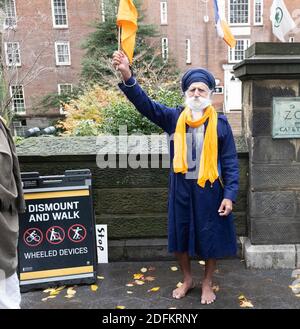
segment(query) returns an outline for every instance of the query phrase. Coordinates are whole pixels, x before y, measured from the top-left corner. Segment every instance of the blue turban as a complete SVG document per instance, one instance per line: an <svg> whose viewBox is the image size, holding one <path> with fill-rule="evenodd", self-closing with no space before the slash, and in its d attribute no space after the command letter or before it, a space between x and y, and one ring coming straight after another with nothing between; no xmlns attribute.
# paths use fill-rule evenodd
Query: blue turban
<svg viewBox="0 0 300 329"><path fill-rule="evenodd" d="M183 75L181 85L183 92L186 92L191 84L195 82L202 82L206 84L209 88L210 90L214 90L216 86L215 81L215 79L211 72L203 68L195 68L189 70Z"/></svg>

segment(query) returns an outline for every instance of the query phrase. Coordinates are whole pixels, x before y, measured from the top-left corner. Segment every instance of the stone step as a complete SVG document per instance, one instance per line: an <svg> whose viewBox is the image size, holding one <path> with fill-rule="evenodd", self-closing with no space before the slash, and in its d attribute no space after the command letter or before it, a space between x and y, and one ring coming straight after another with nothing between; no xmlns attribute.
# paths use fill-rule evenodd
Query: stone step
<svg viewBox="0 0 300 329"><path fill-rule="evenodd" d="M151 239L133 239L111 240L108 241L108 256L109 262L126 261L154 261L171 260L175 260L174 254L169 253L167 248L168 244L167 239L160 239L155 238ZM242 245L239 237L237 240L238 246L238 257L242 259Z"/></svg>

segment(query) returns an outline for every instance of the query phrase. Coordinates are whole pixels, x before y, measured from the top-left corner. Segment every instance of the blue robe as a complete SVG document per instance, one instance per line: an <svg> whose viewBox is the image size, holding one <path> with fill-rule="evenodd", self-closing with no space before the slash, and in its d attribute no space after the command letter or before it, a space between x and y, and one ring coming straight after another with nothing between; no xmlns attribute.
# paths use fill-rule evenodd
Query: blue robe
<svg viewBox="0 0 300 329"><path fill-rule="evenodd" d="M237 153L231 127L225 115L218 114L217 132L218 136L218 171L223 182L224 188L218 178L212 185L208 180L204 188L200 187L197 183L197 179L187 179L185 174L173 172L174 142L170 140L170 158L171 162L169 176L168 213L168 252L188 252L190 256L198 256L203 259L215 259L233 256L237 255L237 244L233 213L226 216L220 216L218 210L224 197L235 203L238 194L239 172ZM164 130L169 136L175 133L177 121L184 108L180 106L176 108L171 108L150 99L137 82L133 87L128 87L120 82L119 87L140 113ZM136 82L132 76L125 84L131 86ZM205 128L204 135L209 120L204 123Z"/></svg>

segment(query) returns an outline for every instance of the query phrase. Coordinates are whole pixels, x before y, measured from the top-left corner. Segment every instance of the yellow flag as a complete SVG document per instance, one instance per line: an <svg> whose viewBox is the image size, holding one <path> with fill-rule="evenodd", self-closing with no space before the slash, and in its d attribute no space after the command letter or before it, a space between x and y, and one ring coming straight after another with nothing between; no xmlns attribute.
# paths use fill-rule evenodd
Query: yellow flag
<svg viewBox="0 0 300 329"><path fill-rule="evenodd" d="M121 43L123 51L125 52L131 64L132 62L136 37L136 32L138 27L137 25L138 13L136 8L132 0L120 0L117 18L117 26L121 28Z"/></svg>

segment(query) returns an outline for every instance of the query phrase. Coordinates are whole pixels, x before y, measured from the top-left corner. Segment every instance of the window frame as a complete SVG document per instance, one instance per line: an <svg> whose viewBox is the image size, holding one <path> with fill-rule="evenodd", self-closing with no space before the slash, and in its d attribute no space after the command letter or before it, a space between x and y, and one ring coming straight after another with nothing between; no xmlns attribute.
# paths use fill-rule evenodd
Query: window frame
<svg viewBox="0 0 300 329"><path fill-rule="evenodd" d="M161 25L168 25L168 2L166 1L161 1L160 4L160 11L161 21Z"/></svg>
<svg viewBox="0 0 300 329"><path fill-rule="evenodd" d="M169 42L167 37L163 37L161 40L162 46L162 57L164 61L167 61L169 57ZM165 53L164 50L165 50L164 47L165 46L164 41L166 41L166 53L167 55L165 59L164 55Z"/></svg>
<svg viewBox="0 0 300 329"><path fill-rule="evenodd" d="M17 114L18 115L26 115L26 105L25 98L24 85L10 85L9 88L10 92L11 102L13 113ZM24 111L20 112L16 111L14 101L13 87L21 87L22 89L23 101L24 107Z"/></svg>
<svg viewBox="0 0 300 329"><path fill-rule="evenodd" d="M264 0L260 0L261 2L261 20L260 22L256 22L256 2L259 0L253 0L253 22L254 26L263 26L264 24Z"/></svg>
<svg viewBox="0 0 300 329"><path fill-rule="evenodd" d="M228 63L238 63L242 61L244 59L240 60L231 59L231 53L233 58L234 56L236 51L235 48L232 48L228 47ZM244 55L246 50L247 49L250 47L251 43L251 39L249 38L237 38L236 40L237 42L243 40L244 44ZM247 47L246 49L245 47L245 41L246 43Z"/></svg>
<svg viewBox="0 0 300 329"><path fill-rule="evenodd" d="M20 43L16 41L12 41L14 42L5 42L4 45L5 53L6 65L9 67L14 67L12 66L21 67L22 64L21 60ZM15 64L14 63L10 63L9 61L8 54L8 44L17 44L18 46L18 52L19 58L19 62Z"/></svg>
<svg viewBox="0 0 300 329"><path fill-rule="evenodd" d="M55 9L54 2L56 0L51 0L52 14L53 28L58 29L68 28L69 25L68 20L68 11L67 0L62 0L65 1L66 20L66 24L62 25L57 25L55 20L55 16L54 7Z"/></svg>
<svg viewBox="0 0 300 329"><path fill-rule="evenodd" d="M55 44L55 51L56 65L59 66L71 66L71 59L70 42L68 41L56 41ZM59 54L58 53L58 45L65 45L67 44L68 46L68 51L69 61L68 63L64 62L65 63L60 63L58 59Z"/></svg>
<svg viewBox="0 0 300 329"><path fill-rule="evenodd" d="M246 23L231 23L230 18L231 14L230 9L230 0L226 3L228 3L228 22L229 26L247 26L251 25L251 5L250 0L246 0L248 1L248 22Z"/></svg>
<svg viewBox="0 0 300 329"><path fill-rule="evenodd" d="M13 25L7 25L6 23L8 19L7 15L4 9L4 12L6 15L6 16L3 23L3 28L6 29L13 28L13 29L17 27L17 15L16 4L16 0L9 0L13 2L14 9L14 13L12 14L14 14L13 18L15 19L15 24ZM4 2L4 8L5 10L6 9L6 5Z"/></svg>
<svg viewBox="0 0 300 329"><path fill-rule="evenodd" d="M186 64L192 64L191 51L191 39L189 38L188 37L185 41L186 58Z"/></svg>
<svg viewBox="0 0 300 329"><path fill-rule="evenodd" d="M61 91L61 87L62 85L66 85L71 86L71 92L73 92L73 84L71 83L59 83L58 86L58 95L62 95Z"/></svg>

